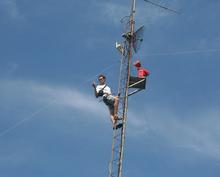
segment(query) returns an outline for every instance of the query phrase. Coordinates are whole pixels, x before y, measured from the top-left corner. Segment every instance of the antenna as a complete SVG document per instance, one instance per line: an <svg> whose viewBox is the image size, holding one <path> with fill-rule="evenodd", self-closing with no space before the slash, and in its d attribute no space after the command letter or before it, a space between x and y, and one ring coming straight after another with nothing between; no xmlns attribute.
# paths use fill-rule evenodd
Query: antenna
<svg viewBox="0 0 220 177"><path fill-rule="evenodd" d="M172 9L165 6L163 6L154 2L153 2L149 0L144 0L144 1L153 5L161 8L169 11L177 14L179 14L181 13L177 11Z"/></svg>
<svg viewBox="0 0 220 177"><path fill-rule="evenodd" d="M144 26L141 26L134 34L133 48L135 52L136 54L140 48L141 44L143 41Z"/></svg>

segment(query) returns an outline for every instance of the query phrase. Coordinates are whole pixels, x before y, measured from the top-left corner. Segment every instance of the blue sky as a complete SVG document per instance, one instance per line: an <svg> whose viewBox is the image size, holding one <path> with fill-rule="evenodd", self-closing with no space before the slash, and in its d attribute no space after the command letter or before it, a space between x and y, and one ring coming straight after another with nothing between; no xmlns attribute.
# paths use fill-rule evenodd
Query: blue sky
<svg viewBox="0 0 220 177"><path fill-rule="evenodd" d="M111 154L112 130L107 108L94 98L91 84L99 73L105 73L108 83L116 94L118 79L119 61L120 57L114 46L116 41L121 42L122 26L119 19L129 14L131 1L119 0L89 0L85 1L69 0L40 0L36 1L28 0L0 0L0 128L0 177L67 177L108 176L108 165ZM123 176L130 177L160 177L164 176L177 177L219 177L220 173L220 108L220 85L218 77L220 73L220 27L218 19L220 15L220 2L216 0L166 0L156 1L180 11L180 15L173 14L148 4L141 0L137 0L136 28L141 25L145 24L145 37L139 53L135 55L133 59L140 58L142 62L151 72L146 90L129 98L129 108L123 170ZM134 67L131 74L135 74Z"/></svg>

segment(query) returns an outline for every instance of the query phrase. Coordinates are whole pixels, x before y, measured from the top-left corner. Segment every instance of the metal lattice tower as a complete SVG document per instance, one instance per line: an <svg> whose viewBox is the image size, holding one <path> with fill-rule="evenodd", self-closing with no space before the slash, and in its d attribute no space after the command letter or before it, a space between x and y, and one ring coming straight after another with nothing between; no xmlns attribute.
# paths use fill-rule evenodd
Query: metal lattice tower
<svg viewBox="0 0 220 177"><path fill-rule="evenodd" d="M120 96L119 99L118 115L118 119L113 134L112 151L111 160L109 164L109 177L122 177L122 169L123 155L125 139L125 134L127 117L128 105L128 97L136 93L145 88L146 78L141 77L137 78L130 76L131 65L133 52L137 52L139 44L143 41L142 35L143 31L143 26L134 33L134 25L135 23L134 18L135 12L136 0L132 0L132 4L131 11L130 15L125 17L122 19L125 25L124 32L122 36L125 40L124 39L123 45L119 50L122 54L120 69L119 84L118 92ZM163 9L169 11L173 13L179 14L179 12L170 8L161 5L154 2L150 0L143 0L146 2ZM131 88L137 88L130 93L129 92Z"/></svg>
<svg viewBox="0 0 220 177"><path fill-rule="evenodd" d="M122 175L122 168L123 154L125 139L126 122L127 118L128 103L129 89L130 68L131 64L133 51L134 31L134 23L135 5L136 1L132 0L132 4L131 13L127 21L126 21L124 34L128 35L123 44L124 51L122 55L121 61L120 72L119 83L119 87L118 92L120 93L119 102L118 114L119 120L117 121L117 125L121 125L116 128L113 133L112 151L111 160L109 164L109 177L121 177Z"/></svg>

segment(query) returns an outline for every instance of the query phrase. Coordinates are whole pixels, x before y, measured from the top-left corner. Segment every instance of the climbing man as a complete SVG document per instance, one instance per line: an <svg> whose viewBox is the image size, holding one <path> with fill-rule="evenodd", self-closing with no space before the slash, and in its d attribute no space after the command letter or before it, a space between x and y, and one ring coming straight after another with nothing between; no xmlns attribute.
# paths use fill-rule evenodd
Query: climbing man
<svg viewBox="0 0 220 177"><path fill-rule="evenodd" d="M118 96L116 96L112 95L110 87L109 88L105 82L106 82L106 77L102 74L98 76L99 83L100 84L96 85L95 81L92 85L94 89L95 96L96 98L101 97L102 97L103 101L108 107L110 114L111 121L114 127L116 122L118 118L117 114L118 110L118 104L119 100Z"/></svg>

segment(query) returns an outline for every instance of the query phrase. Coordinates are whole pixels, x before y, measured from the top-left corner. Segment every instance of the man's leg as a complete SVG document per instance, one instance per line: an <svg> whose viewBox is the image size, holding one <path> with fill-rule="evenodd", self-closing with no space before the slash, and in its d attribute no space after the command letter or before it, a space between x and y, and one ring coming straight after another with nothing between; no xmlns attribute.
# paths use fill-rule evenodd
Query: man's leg
<svg viewBox="0 0 220 177"><path fill-rule="evenodd" d="M114 109L109 107L109 109L111 121L114 127L115 122L114 111Z"/></svg>
<svg viewBox="0 0 220 177"><path fill-rule="evenodd" d="M114 120L117 120L118 118L118 114L117 116L118 110L119 99L118 96L114 96L116 97L113 99L115 99L114 104Z"/></svg>

